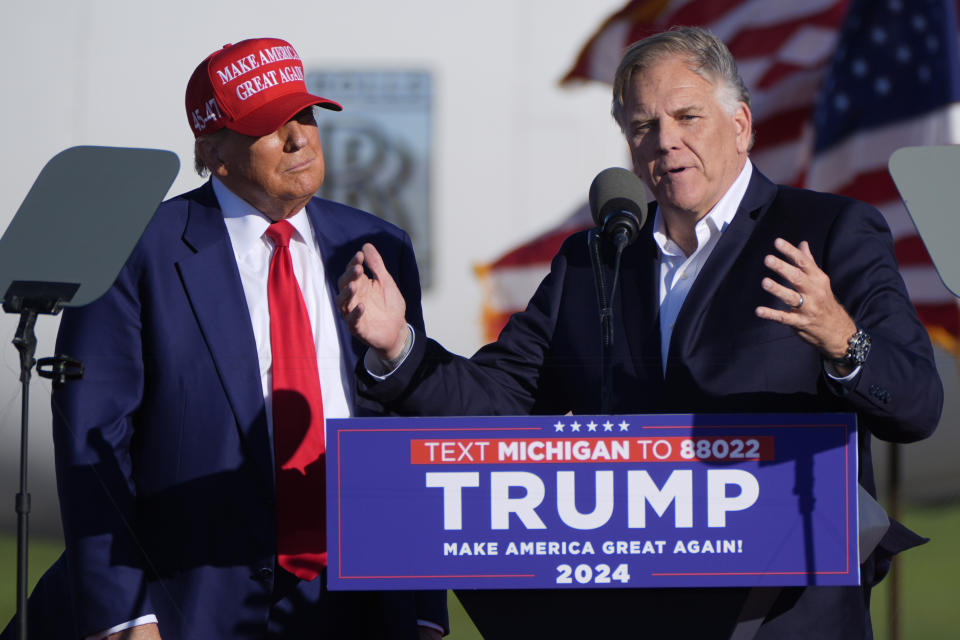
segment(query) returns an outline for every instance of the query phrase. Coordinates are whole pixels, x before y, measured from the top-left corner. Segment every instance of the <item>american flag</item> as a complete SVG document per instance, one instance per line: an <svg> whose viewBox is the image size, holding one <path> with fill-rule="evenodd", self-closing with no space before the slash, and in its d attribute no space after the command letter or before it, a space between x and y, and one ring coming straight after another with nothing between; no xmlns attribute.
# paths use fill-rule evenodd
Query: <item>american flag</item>
<svg viewBox="0 0 960 640"><path fill-rule="evenodd" d="M607 19L583 48L563 83L592 80L610 83L624 48L636 40L674 25L696 25L708 28L728 45L751 92L756 142L750 156L762 172L776 182L847 195L877 206L884 214L894 236L896 252L911 298L935 342L956 353L960 324L957 301L942 284L889 175L886 164L892 152L901 147L960 142L960 92L960 57L957 50L957 0L633 0ZM590 225L589 212L582 206L560 226L476 269L486 292L484 319L488 340L496 337L510 313L523 308L566 235Z"/></svg>

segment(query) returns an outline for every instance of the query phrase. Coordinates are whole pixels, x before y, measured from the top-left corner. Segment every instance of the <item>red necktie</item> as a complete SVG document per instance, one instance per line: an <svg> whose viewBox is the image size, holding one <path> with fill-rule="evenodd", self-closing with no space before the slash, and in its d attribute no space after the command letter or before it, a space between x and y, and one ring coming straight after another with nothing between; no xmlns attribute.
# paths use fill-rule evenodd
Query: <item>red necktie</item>
<svg viewBox="0 0 960 640"><path fill-rule="evenodd" d="M269 225L266 234L275 244L268 277L268 295L272 360L272 406L276 473L277 477L278 561L280 566L302 579L313 580L327 564L325 524L325 446L322 398L313 333L304 300L295 277L288 244L295 228L288 222L283 220Z"/></svg>

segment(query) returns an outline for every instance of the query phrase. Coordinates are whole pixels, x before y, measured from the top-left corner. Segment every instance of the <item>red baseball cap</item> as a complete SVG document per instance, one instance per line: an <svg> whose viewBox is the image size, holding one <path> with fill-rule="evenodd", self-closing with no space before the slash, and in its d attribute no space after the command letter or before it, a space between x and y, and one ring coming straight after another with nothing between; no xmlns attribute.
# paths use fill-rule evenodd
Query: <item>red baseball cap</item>
<svg viewBox="0 0 960 640"><path fill-rule="evenodd" d="M186 93L186 108L188 120L195 137L227 128L242 134L258 137L273 133L304 108L314 105L337 111L343 109L337 102L307 93L302 62L298 54L288 42L274 38L259 38L226 45L206 58L196 69L189 80Z"/></svg>

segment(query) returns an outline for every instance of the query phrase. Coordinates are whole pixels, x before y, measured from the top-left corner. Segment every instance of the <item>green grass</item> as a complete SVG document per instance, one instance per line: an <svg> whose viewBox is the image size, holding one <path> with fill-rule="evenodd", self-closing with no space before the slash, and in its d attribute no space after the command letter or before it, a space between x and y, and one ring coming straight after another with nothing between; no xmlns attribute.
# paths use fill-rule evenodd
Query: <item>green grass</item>
<svg viewBox="0 0 960 640"><path fill-rule="evenodd" d="M895 562L895 570L899 584L900 611L899 638L903 640L935 640L956 638L960 627L960 599L956 581L960 571L960 504L939 507L907 508L901 519L910 528L930 538L931 542L902 554ZM871 607L876 640L889 640L894 637L888 627L891 575L873 591Z"/></svg>
<svg viewBox="0 0 960 640"><path fill-rule="evenodd" d="M10 534L0 534L0 631L10 621L16 612L17 572L17 538L16 533ZM44 540L31 537L28 547L28 588L32 590L42 574L59 556L63 549L63 540Z"/></svg>
<svg viewBox="0 0 960 640"><path fill-rule="evenodd" d="M481 635L476 629L466 612L452 591L448 591L448 606L451 629L451 634L445 637L449 640L483 640Z"/></svg>
<svg viewBox="0 0 960 640"><path fill-rule="evenodd" d="M948 506L907 508L902 519L907 526L932 539L928 544L908 552L899 559L895 568L900 590L900 640L936 640L954 638L960 628L960 603L956 581L960 568L960 503ZM14 615L16 607L16 535L0 535L0 625L4 625ZM30 539L29 574L31 588L45 569L57 558L62 549L62 541ZM892 640L893 636L888 626L891 580L889 576L873 593L872 608L876 640ZM451 592L448 598L452 631L447 640L477 640L481 637L455 597Z"/></svg>
<svg viewBox="0 0 960 640"><path fill-rule="evenodd" d="M12 619L16 612L16 587L17 543L16 535L3 533L0 536L0 631ZM47 540L31 538L29 545L28 566L28 583L31 590L44 572L59 556L63 548L62 540ZM448 636L448 640L483 640L468 616L452 592L448 592L448 602L451 621L454 632Z"/></svg>

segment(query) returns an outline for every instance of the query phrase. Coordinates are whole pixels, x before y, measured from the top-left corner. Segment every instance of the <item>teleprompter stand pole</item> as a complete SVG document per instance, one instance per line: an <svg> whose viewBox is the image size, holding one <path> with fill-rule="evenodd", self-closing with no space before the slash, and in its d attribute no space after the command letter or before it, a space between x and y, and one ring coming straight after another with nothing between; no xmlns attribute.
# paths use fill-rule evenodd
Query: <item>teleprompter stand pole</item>
<svg viewBox="0 0 960 640"><path fill-rule="evenodd" d="M20 313L20 320L13 342L20 355L20 378L22 390L20 467L20 485L15 500L18 526L17 585L17 640L27 640L27 605L29 514L31 510L31 497L27 490L28 447L29 387L32 369L37 362L34 358L37 342L35 332L35 325L38 314L42 313L54 315L59 312L64 303L71 301L80 284L16 281L12 281L4 297L3 310L9 313ZM40 359L37 372L43 377L52 378L62 385L66 380L82 376L82 364L65 356Z"/></svg>
<svg viewBox="0 0 960 640"><path fill-rule="evenodd" d="M90 146L74 146L59 153L46 163L0 240L0 290L4 311L22 316L13 343L20 353L23 396L20 490L15 500L18 517L17 640L27 639L27 557L28 517L31 507L27 484L28 395L31 372L35 365L40 376L54 379L55 386L82 375L82 364L66 356L34 360L36 341L34 330L38 314L56 315L63 306L83 307L103 295L113 283L180 169L176 154L165 150Z"/></svg>

